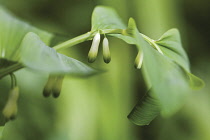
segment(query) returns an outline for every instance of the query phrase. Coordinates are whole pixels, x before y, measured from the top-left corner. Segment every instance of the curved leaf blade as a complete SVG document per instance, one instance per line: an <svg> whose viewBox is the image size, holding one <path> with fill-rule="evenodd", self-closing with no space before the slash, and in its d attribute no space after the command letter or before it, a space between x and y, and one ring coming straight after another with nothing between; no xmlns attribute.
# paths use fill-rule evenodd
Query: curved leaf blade
<svg viewBox="0 0 210 140"><path fill-rule="evenodd" d="M164 116L170 116L176 112L183 104L186 97L191 90L190 90L188 82L186 78L186 76L181 67L169 59L165 56L161 55L159 52L152 48L148 42L144 41L144 40L136 28L135 32L133 34L136 40L136 44L138 48L143 50L144 54L144 61L143 63L144 71L146 71L147 76L152 85L152 91L156 97L160 102L161 108L161 114Z"/></svg>
<svg viewBox="0 0 210 140"><path fill-rule="evenodd" d="M21 46L21 61L25 66L29 68L37 71L44 72L52 74L68 74L78 76L86 76L91 75L96 73L97 71L83 63L79 61L56 52L54 49L47 46L43 43L39 37L34 33L31 32L27 34L26 35L23 40Z"/></svg>
<svg viewBox="0 0 210 140"><path fill-rule="evenodd" d="M93 31L105 29L122 29L126 28L126 27L121 20L115 10L109 7L105 6L97 6L94 10L92 14L92 24L91 31Z"/></svg>
<svg viewBox="0 0 210 140"><path fill-rule="evenodd" d="M190 73L189 61L187 55L184 50L182 46L180 35L179 31L178 30L174 28L169 30L165 33L163 34L159 40L155 41L155 42L160 48L164 54L166 56L179 65L183 68L183 70L187 76L189 83L190 87L195 90L197 89L201 89L205 85L203 81L201 79Z"/></svg>
<svg viewBox="0 0 210 140"><path fill-rule="evenodd" d="M179 30L178 32L178 29L173 28L175 29L171 29L164 33L159 40L155 41L155 42L160 48L165 56L166 56L177 63L188 71L190 71L189 66L189 61L187 55L184 50L182 46Z"/></svg>
<svg viewBox="0 0 210 140"><path fill-rule="evenodd" d="M134 123L134 124L142 126L143 125L149 125L152 120L159 115L161 108L160 110L160 105L158 100L152 95L152 92L148 91L146 94L137 104L133 109L129 115L128 114L128 119Z"/></svg>
<svg viewBox="0 0 210 140"><path fill-rule="evenodd" d="M22 21L17 18L6 9L1 6L0 7L0 58L2 58L13 61L18 61L20 58L20 45L22 40L26 33L30 32L34 32L40 36L41 40L47 44L49 44L51 39L53 36L53 35L47 32L36 28L32 26L27 23Z"/></svg>

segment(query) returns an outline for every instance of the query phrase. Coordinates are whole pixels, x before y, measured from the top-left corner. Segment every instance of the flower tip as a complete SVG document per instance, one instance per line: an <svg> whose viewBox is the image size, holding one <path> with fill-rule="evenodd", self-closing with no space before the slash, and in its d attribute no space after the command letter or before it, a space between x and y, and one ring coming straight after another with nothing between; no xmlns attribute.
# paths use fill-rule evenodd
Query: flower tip
<svg viewBox="0 0 210 140"><path fill-rule="evenodd" d="M88 61L89 63L93 63L96 59L97 58L98 50L100 42L100 33L96 33L96 34L93 39L91 47L88 54Z"/></svg>
<svg viewBox="0 0 210 140"><path fill-rule="evenodd" d="M103 56L104 62L108 64L111 60L111 54L109 48L109 43L107 38L105 37L103 40Z"/></svg>
<svg viewBox="0 0 210 140"><path fill-rule="evenodd" d="M53 95L54 98L58 98L60 95L60 91L54 91L52 95Z"/></svg>
<svg viewBox="0 0 210 140"><path fill-rule="evenodd" d="M88 61L89 63L93 63L96 59L97 58L97 54L93 52L89 52L88 57Z"/></svg>
<svg viewBox="0 0 210 140"><path fill-rule="evenodd" d="M143 61L143 52L139 51L137 55L134 63L134 67L137 69L141 69Z"/></svg>
<svg viewBox="0 0 210 140"><path fill-rule="evenodd" d="M43 93L44 98L45 97L49 97L51 94L51 89L44 88Z"/></svg>
<svg viewBox="0 0 210 140"><path fill-rule="evenodd" d="M48 78L47 82L43 90L43 93L42 93L44 97L49 97L51 95L52 91L52 89L55 83L56 77L52 75L51 74Z"/></svg>
<svg viewBox="0 0 210 140"><path fill-rule="evenodd" d="M107 64L110 63L111 59L111 57L107 58L104 58L104 62Z"/></svg>
<svg viewBox="0 0 210 140"><path fill-rule="evenodd" d="M64 76L58 76L55 84L52 90L52 94L54 98L58 98L60 95L62 87L62 83L63 83Z"/></svg>

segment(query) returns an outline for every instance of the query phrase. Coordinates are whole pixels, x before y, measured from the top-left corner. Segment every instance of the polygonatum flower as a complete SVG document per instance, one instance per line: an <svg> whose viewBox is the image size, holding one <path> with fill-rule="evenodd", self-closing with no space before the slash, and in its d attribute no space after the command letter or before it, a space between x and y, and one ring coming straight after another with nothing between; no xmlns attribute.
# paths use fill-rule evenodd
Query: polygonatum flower
<svg viewBox="0 0 210 140"><path fill-rule="evenodd" d="M111 56L109 48L109 43L107 38L105 37L103 40L103 58L105 63L109 63L111 60Z"/></svg>
<svg viewBox="0 0 210 140"><path fill-rule="evenodd" d="M135 59L134 67L137 69L140 69L142 65L143 61L143 52L141 51L139 51Z"/></svg>
<svg viewBox="0 0 210 140"><path fill-rule="evenodd" d="M93 62L95 61L97 56L100 42L100 33L96 33L96 34L93 39L91 47L88 54L88 62L92 63Z"/></svg>

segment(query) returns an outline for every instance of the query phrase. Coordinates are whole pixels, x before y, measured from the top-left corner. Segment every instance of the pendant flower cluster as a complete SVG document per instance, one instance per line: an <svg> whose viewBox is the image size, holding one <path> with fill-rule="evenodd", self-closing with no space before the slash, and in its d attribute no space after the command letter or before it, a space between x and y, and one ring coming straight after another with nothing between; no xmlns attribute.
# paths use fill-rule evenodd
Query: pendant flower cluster
<svg viewBox="0 0 210 140"><path fill-rule="evenodd" d="M91 47L88 54L88 61L89 63L93 63L96 60L98 53L100 41L101 39L99 31L94 37L92 43ZM111 55L109 47L109 42L106 36L105 36L103 40L102 46L103 48L103 58L104 62L108 64L111 60ZM139 51L136 57L134 62L134 66L136 69L140 69L142 65L143 61L143 52L141 51Z"/></svg>
<svg viewBox="0 0 210 140"><path fill-rule="evenodd" d="M44 97L48 97L52 94L53 97L56 98L60 96L61 88L62 90L62 85L64 77L65 76L58 76L50 75L46 84L43 91L43 95Z"/></svg>
<svg viewBox="0 0 210 140"><path fill-rule="evenodd" d="M88 62L92 63L96 60L98 53L99 46L101 37L100 38L100 34L98 31L98 34L97 32L95 36L94 36L92 44L88 54ZM107 38L105 37L104 37L102 45L103 49L103 58L105 63L109 63L111 60L111 54L109 48L109 43Z"/></svg>

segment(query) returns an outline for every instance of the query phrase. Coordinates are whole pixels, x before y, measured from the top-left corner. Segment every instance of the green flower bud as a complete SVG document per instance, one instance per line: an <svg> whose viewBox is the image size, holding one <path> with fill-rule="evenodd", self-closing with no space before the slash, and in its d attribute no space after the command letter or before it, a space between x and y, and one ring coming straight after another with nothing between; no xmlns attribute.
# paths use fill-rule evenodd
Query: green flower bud
<svg viewBox="0 0 210 140"><path fill-rule="evenodd" d="M59 97L61 90L64 77L65 76L58 76L52 90L53 97L55 98Z"/></svg>
<svg viewBox="0 0 210 140"><path fill-rule="evenodd" d="M43 91L43 96L45 97L49 97L51 95L52 91L52 89L55 84L56 77L51 75L50 75L46 84Z"/></svg>
<svg viewBox="0 0 210 140"><path fill-rule="evenodd" d="M140 69L142 65L143 61L143 52L141 51L139 51L135 60L134 66L136 69Z"/></svg>
<svg viewBox="0 0 210 140"><path fill-rule="evenodd" d="M14 119L17 114L18 109L17 105L17 101L19 96L19 89L17 86L15 87L14 88L10 90L9 95L8 101L7 102L2 112L6 119L9 120Z"/></svg>
<svg viewBox="0 0 210 140"><path fill-rule="evenodd" d="M94 36L92 44L90 50L88 54L88 62L92 63L93 62L95 61L98 53L98 51L100 40L100 33L96 33L96 35Z"/></svg>
<svg viewBox="0 0 210 140"><path fill-rule="evenodd" d="M109 63L111 60L111 56L109 48L109 43L107 38L105 37L103 40L103 58L105 63Z"/></svg>

